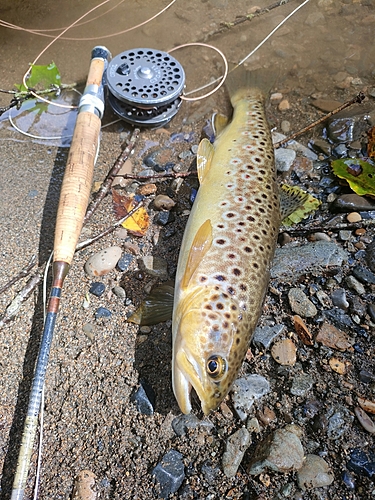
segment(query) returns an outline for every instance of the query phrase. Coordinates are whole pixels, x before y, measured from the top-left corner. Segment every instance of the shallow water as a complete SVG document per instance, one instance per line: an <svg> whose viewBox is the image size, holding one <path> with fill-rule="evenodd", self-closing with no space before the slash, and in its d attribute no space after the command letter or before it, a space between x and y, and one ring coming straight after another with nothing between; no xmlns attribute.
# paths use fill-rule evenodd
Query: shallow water
<svg viewBox="0 0 375 500"><path fill-rule="evenodd" d="M265 14L232 27L217 35L211 35L223 24L255 10L257 6L263 8L271 4L270 0L253 1L197 0L188 3L177 0L169 9L148 24L123 34L116 34L144 21L165 7L168 2L158 0L151 3L143 0L120 1L113 0L91 13L52 45L36 63L47 64L53 60L59 68L64 83L85 81L92 47L99 44L106 45L113 55L132 48L149 47L167 51L180 44L204 40L222 50L230 63L238 63L299 3L292 1L271 10ZM299 11L247 62L253 67L267 66L274 70L276 85L281 89L296 92L300 99L318 93L328 97L348 85L347 79L360 77L363 86L372 83L374 74L375 48L372 42L375 13L373 2L352 0L337 1L329 0L312 0ZM65 0L63 10L58 2L46 1L8 1L1 2L0 19L29 29L40 30L50 36L59 33L56 29L66 27L93 7L93 2L86 0L78 3L73 0ZM0 48L2 67L1 87L8 89L21 80L29 65L53 38L0 27ZM223 62L217 53L203 47L188 47L172 53L185 68L187 90L191 90L223 74ZM30 126L29 132L38 134L38 127ZM5 105L9 98L5 94L0 101ZM363 87L353 87L353 93ZM7 123L5 114L1 124ZM65 122L60 128L66 131Z"/></svg>

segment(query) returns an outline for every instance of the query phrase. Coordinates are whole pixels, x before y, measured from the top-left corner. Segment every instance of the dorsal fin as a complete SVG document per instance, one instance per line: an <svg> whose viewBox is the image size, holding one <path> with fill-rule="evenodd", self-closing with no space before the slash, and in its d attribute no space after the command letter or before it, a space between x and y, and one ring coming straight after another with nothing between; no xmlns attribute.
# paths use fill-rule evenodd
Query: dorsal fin
<svg viewBox="0 0 375 500"><path fill-rule="evenodd" d="M215 113L212 117L212 125L214 130L215 136L216 138L222 132L227 125L229 120L226 116L219 113Z"/></svg>
<svg viewBox="0 0 375 500"><path fill-rule="evenodd" d="M201 225L196 234L192 243L187 260L185 271L181 282L181 286L183 289L187 287L199 264L202 260L212 244L212 230L211 221L208 219Z"/></svg>
<svg viewBox="0 0 375 500"><path fill-rule="evenodd" d="M197 157L197 167L199 182L202 183L203 179L210 167L212 158L214 152L214 148L208 139L204 138L200 143L198 148Z"/></svg>
<svg viewBox="0 0 375 500"><path fill-rule="evenodd" d="M304 192L299 188L295 186L290 186L284 184L280 186L279 192L280 200L280 204L281 220L283 220L290 215L302 205L304 204L308 197L308 193Z"/></svg>

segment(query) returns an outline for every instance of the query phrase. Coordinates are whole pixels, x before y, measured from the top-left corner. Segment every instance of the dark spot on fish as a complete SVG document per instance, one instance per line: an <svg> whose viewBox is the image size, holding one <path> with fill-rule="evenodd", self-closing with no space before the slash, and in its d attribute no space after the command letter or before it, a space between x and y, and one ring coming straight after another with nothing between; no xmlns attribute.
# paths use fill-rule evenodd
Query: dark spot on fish
<svg viewBox="0 0 375 500"><path fill-rule="evenodd" d="M264 229L261 230L261 231L263 235L267 235L267 231Z"/></svg>
<svg viewBox="0 0 375 500"><path fill-rule="evenodd" d="M258 267L260 266L256 263L253 263L252 266L256 269L260 268Z"/></svg>
<svg viewBox="0 0 375 500"><path fill-rule="evenodd" d="M233 259L235 258L235 254L231 253L229 255L228 253L228 258Z"/></svg>
<svg viewBox="0 0 375 500"><path fill-rule="evenodd" d="M218 275L214 277L216 278L215 279L219 281L224 281L227 279L222 275Z"/></svg>
<svg viewBox="0 0 375 500"><path fill-rule="evenodd" d="M209 304L205 306L205 309L212 310L212 306Z"/></svg>
<svg viewBox="0 0 375 500"><path fill-rule="evenodd" d="M255 198L255 202L258 203L262 203L262 200L259 198Z"/></svg>
<svg viewBox="0 0 375 500"><path fill-rule="evenodd" d="M224 321L223 324L223 328L227 328L229 327L229 323L226 321ZM223 340L227 340L227 335L225 339L223 334Z"/></svg>
<svg viewBox="0 0 375 500"><path fill-rule="evenodd" d="M217 318L216 317L215 314L209 314L208 317L213 320Z"/></svg>
<svg viewBox="0 0 375 500"><path fill-rule="evenodd" d="M220 245L221 245L225 244L225 240L223 239L220 239L216 240L216 243Z"/></svg>
<svg viewBox="0 0 375 500"><path fill-rule="evenodd" d="M260 240L260 239L259 235L255 234L254 233L253 238L256 240Z"/></svg>
<svg viewBox="0 0 375 500"><path fill-rule="evenodd" d="M236 268L235 267L232 271L235 276L239 276L241 273L240 269Z"/></svg>
<svg viewBox="0 0 375 500"><path fill-rule="evenodd" d="M228 287L228 293L232 294L231 295L235 294L235 291L232 287ZM234 311L235 309L233 309L233 306L232 307L232 308Z"/></svg>
<svg viewBox="0 0 375 500"><path fill-rule="evenodd" d="M225 313L224 316L228 319L230 319L230 313Z"/></svg>
<svg viewBox="0 0 375 500"><path fill-rule="evenodd" d="M207 277L203 276L201 276L200 279L201 282L203 282L207 280Z"/></svg>
<svg viewBox="0 0 375 500"><path fill-rule="evenodd" d="M255 218L251 216L248 216L247 219L248 221L253 222L255 221Z"/></svg>
<svg viewBox="0 0 375 500"><path fill-rule="evenodd" d="M246 291L247 290L247 286L244 284L240 284L240 288L242 291Z"/></svg>
<svg viewBox="0 0 375 500"><path fill-rule="evenodd" d="M240 222L238 222L239 227L240 226L244 226L246 224L242 221Z"/></svg>
<svg viewBox="0 0 375 500"><path fill-rule="evenodd" d="M245 252L250 253L252 252L252 248L248 246L247 246L244 248Z"/></svg>
<svg viewBox="0 0 375 500"><path fill-rule="evenodd" d="M251 165L247 165L246 168L250 170L253 170L255 168Z"/></svg>
<svg viewBox="0 0 375 500"><path fill-rule="evenodd" d="M264 193L261 195L263 199L267 199L268 197L268 195Z"/></svg>
<svg viewBox="0 0 375 500"><path fill-rule="evenodd" d="M221 229L225 228L224 227L224 225L222 224L218 224L217 227Z"/></svg>
<svg viewBox="0 0 375 500"><path fill-rule="evenodd" d="M258 157L255 157L254 159L257 163L261 163L262 161L262 159Z"/></svg>
<svg viewBox="0 0 375 500"><path fill-rule="evenodd" d="M225 202L224 200L221 204L221 206L226 206L227 204L226 200Z"/></svg>
<svg viewBox="0 0 375 500"><path fill-rule="evenodd" d="M230 212L226 214L228 218L232 218L236 215L234 213Z"/></svg>
<svg viewBox="0 0 375 500"><path fill-rule="evenodd" d="M224 305L223 304L219 302L219 303L216 304L217 309L221 310L224 309Z"/></svg>
<svg viewBox="0 0 375 500"><path fill-rule="evenodd" d="M264 213L265 213L265 209L261 208L259 208L259 212Z"/></svg>

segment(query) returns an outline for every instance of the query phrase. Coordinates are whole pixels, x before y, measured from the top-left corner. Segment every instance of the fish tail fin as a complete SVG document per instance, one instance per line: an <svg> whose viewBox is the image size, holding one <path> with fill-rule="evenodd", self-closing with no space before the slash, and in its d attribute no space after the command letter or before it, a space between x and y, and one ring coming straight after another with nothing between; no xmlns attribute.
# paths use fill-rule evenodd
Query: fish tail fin
<svg viewBox="0 0 375 500"><path fill-rule="evenodd" d="M233 106L240 100L257 97L263 101L274 85L278 77L278 73L271 69L263 69L251 70L241 65L230 71L226 80L226 84L230 99Z"/></svg>

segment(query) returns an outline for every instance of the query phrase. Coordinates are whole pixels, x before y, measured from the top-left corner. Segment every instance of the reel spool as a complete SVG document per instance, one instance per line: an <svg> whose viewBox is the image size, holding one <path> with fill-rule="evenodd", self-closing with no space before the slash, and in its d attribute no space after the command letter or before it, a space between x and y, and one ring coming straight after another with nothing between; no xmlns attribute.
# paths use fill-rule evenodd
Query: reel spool
<svg viewBox="0 0 375 500"><path fill-rule="evenodd" d="M179 62L166 52L145 48L140 48L122 52L112 59L108 66L106 74L106 81L109 92L108 97L109 103L116 114L125 121L135 126L161 127L167 124L177 112L182 102L180 98L185 84L185 73Z"/></svg>

